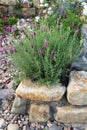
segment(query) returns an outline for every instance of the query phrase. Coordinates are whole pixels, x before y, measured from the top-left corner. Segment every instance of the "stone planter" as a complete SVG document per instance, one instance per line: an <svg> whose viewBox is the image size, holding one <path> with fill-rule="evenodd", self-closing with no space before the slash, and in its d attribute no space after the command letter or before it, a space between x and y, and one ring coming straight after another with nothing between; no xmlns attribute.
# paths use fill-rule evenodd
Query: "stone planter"
<svg viewBox="0 0 87 130"><path fill-rule="evenodd" d="M11 112L16 114L19 113L23 113L23 114L27 112L29 115L29 121L32 122L45 122L51 119L53 119L57 121L57 122L61 122L65 124L72 124L76 125L81 124L86 124L87 122L87 99L86 101L87 95L87 72L83 71L72 71L70 75L70 79L67 88L67 92L65 96L66 88L66 87L61 85L62 84L52 85L51 87L35 85L37 84L33 83L29 80L24 80L21 82L16 90L16 93L17 95L15 99L12 107ZM72 105L73 103L73 107ZM83 106L84 105L86 106Z"/></svg>
<svg viewBox="0 0 87 130"><path fill-rule="evenodd" d="M37 85L34 83L33 83L29 80L23 80L19 85L17 89L16 88L16 93L17 95L15 99L12 107L11 112L16 114L19 113L23 113L27 111L28 115L29 113L29 118L30 122L43 122L47 121L52 118L53 118L52 115L51 109L50 105L51 107L51 102L57 102L62 98L66 91L66 87L64 86L61 85L63 84L58 84L50 86L49 87L44 85L42 86ZM47 104L50 103L49 105ZM28 108L27 110L25 109ZM29 107L26 107L27 106Z"/></svg>

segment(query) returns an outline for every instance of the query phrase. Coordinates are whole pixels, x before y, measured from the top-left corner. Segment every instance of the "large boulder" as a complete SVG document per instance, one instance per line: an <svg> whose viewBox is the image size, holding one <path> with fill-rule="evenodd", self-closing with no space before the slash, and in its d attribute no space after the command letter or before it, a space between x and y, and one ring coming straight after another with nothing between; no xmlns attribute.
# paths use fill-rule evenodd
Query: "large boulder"
<svg viewBox="0 0 87 130"><path fill-rule="evenodd" d="M87 72L83 71L72 71L70 75L70 79L67 89L67 96L68 102L74 105L87 105Z"/></svg>
<svg viewBox="0 0 87 130"><path fill-rule="evenodd" d="M61 84L54 85L50 86L42 85L44 86L35 85L37 84L33 83L29 80L25 80L21 82L18 87L16 91L16 94L20 96L25 99L35 100L42 101L57 101L61 99L65 93L66 89L66 87L61 85Z"/></svg>

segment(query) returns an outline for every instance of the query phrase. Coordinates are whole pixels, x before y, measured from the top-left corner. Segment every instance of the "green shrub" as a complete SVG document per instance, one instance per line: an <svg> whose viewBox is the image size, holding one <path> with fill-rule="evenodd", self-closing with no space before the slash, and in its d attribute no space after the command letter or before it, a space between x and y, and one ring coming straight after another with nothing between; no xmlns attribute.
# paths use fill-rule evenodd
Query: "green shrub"
<svg viewBox="0 0 87 130"><path fill-rule="evenodd" d="M4 23L4 22L1 18L0 20L0 25L1 27Z"/></svg>
<svg viewBox="0 0 87 130"><path fill-rule="evenodd" d="M14 17L11 17L7 19L7 24L9 25L13 25L17 23L18 21L18 19Z"/></svg>
<svg viewBox="0 0 87 130"><path fill-rule="evenodd" d="M15 75L14 76L13 88L15 91L21 81L22 79L23 81L24 76L25 78L24 74L18 73Z"/></svg>
<svg viewBox="0 0 87 130"><path fill-rule="evenodd" d="M32 27L33 28L32 31L27 28L28 29L23 29L22 39L17 41L14 41L14 46L15 44L16 49L12 49L16 51L15 52L11 51L12 53L12 62L19 70L20 71L24 72L24 73L28 79L29 78L33 81L35 81L39 83L48 84L50 84L60 82L60 76L66 73L70 70L70 67L69 67L74 59L78 56L78 52L79 52L81 46L78 38L76 34L71 35L71 30L68 28L65 30L63 26L58 31L58 24L57 22L54 26L50 27L46 23L45 25L43 24L48 22L44 21L46 22L41 22L40 26ZM32 22L31 25L33 25Z"/></svg>
<svg viewBox="0 0 87 130"><path fill-rule="evenodd" d="M83 23L81 19L80 18L82 11L83 8L82 7L80 2L72 0L69 1L67 0L63 2L64 1L60 0L56 5L53 10L54 11L54 15L57 20L58 20L60 25L63 24L63 25L65 29L65 31L68 26L71 30L71 33L73 33L77 32L78 34L79 39L81 37L80 30Z"/></svg>
<svg viewBox="0 0 87 130"><path fill-rule="evenodd" d="M16 2L16 3L17 4L13 5L14 9L17 9L18 10L22 8L20 2Z"/></svg>

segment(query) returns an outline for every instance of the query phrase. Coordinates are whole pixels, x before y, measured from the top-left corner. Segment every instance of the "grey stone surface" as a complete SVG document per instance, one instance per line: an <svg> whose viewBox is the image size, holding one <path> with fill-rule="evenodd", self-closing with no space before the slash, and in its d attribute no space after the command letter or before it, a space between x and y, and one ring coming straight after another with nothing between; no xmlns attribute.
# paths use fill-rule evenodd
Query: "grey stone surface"
<svg viewBox="0 0 87 130"><path fill-rule="evenodd" d="M14 99L13 105L11 111L13 113L17 114L17 113L21 114L26 113L26 100L21 98L22 97L16 96L15 101Z"/></svg>
<svg viewBox="0 0 87 130"><path fill-rule="evenodd" d="M1 89L0 92L0 99L9 99L13 96L14 92L13 89Z"/></svg>
<svg viewBox="0 0 87 130"><path fill-rule="evenodd" d="M58 126L54 124L55 125L53 125L48 129L51 130L62 130L62 127L60 126Z"/></svg>
<svg viewBox="0 0 87 130"><path fill-rule="evenodd" d="M72 63L72 69L75 70L80 70L81 71L82 70L87 71L87 60L86 56L81 56L83 57L80 57L75 61Z"/></svg>
<svg viewBox="0 0 87 130"><path fill-rule="evenodd" d="M18 124L9 124L7 128L7 130L19 130L19 128Z"/></svg>
<svg viewBox="0 0 87 130"><path fill-rule="evenodd" d="M87 52L87 24L83 24L81 31L83 38L84 46L83 47L83 51L85 55Z"/></svg>

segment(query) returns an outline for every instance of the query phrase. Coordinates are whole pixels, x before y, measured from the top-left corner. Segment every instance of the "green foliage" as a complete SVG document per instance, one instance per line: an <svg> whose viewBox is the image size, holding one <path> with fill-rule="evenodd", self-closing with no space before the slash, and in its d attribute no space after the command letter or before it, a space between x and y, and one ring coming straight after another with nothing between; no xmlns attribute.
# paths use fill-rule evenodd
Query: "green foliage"
<svg viewBox="0 0 87 130"><path fill-rule="evenodd" d="M57 21L58 20L59 21L59 25L63 24L63 25L66 31L67 26L68 27L69 27L71 31L72 34L77 33L78 33L78 36L80 40L81 36L80 30L83 23L83 22L80 18L82 11L83 8L82 7L80 2L72 0L69 1L67 0L63 2L64 1L60 0L53 9L54 13L54 15Z"/></svg>
<svg viewBox="0 0 87 130"><path fill-rule="evenodd" d="M63 26L58 31L58 23L57 23L53 26L49 27L49 26L46 21L40 23L40 26L33 27L32 31L27 28L28 29L23 29L23 35L22 33L23 38L22 39L17 41L18 42L14 41L14 44L16 48L16 52L12 53L12 63L21 71L25 74L28 79L28 77L33 81L37 81L35 82L46 84L50 84L60 82L60 78L62 74L67 73L70 69L69 67L71 63L76 57L78 54L79 50L81 46L80 45L79 40L76 34L71 35L71 30L68 28L65 30ZM44 24L45 22L45 26Z"/></svg>
<svg viewBox="0 0 87 130"><path fill-rule="evenodd" d="M66 10L64 11L70 10L76 14L77 15L81 15L82 13L83 6L82 8L81 4L82 3L76 0L70 0L62 1L64 0L59 0L57 1L56 2L56 3L53 9L55 13L56 13L62 10Z"/></svg>
<svg viewBox="0 0 87 130"><path fill-rule="evenodd" d="M16 2L16 3L17 4L13 5L15 9L19 10L20 9L22 8L20 4L20 2Z"/></svg>
<svg viewBox="0 0 87 130"><path fill-rule="evenodd" d="M22 79L23 81L24 76L25 78L24 74L22 74L18 73L18 74L14 76L13 88L15 91L21 81Z"/></svg>
<svg viewBox="0 0 87 130"><path fill-rule="evenodd" d="M7 19L7 24L9 25L13 25L17 23L18 21L18 19L14 17L11 17Z"/></svg>
<svg viewBox="0 0 87 130"><path fill-rule="evenodd" d="M22 18L23 15L21 10L17 12L16 11L14 15L16 16L14 17L21 18Z"/></svg>
<svg viewBox="0 0 87 130"><path fill-rule="evenodd" d="M4 23L4 22L1 18L0 20L0 25L1 27Z"/></svg>

